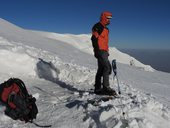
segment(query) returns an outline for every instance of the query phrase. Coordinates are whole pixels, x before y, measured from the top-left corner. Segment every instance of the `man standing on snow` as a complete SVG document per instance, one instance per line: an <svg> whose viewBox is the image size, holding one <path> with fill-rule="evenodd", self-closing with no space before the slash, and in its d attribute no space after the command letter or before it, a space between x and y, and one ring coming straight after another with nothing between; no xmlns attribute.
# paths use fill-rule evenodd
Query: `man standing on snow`
<svg viewBox="0 0 170 128"><path fill-rule="evenodd" d="M116 95L116 92L112 89L110 88L109 83L109 76L111 73L111 65L108 59L109 53L108 54L109 48L108 44L109 40L109 30L106 26L110 24L110 19L112 18L112 14L109 12L103 12L101 15L100 20L101 21L97 23L93 26L92 31L92 38L91 36L92 43L94 50L94 56L96 57L98 64L98 68L95 79L95 87L94 92L97 94L115 95ZM103 78L103 81L101 81L101 78ZM102 87L103 84L103 89ZM101 83L102 82L104 83Z"/></svg>

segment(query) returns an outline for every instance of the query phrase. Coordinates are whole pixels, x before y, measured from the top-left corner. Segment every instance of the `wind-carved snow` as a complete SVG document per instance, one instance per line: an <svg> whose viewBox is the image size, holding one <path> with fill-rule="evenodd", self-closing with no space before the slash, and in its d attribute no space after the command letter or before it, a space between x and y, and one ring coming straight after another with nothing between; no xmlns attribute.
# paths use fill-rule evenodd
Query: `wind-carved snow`
<svg viewBox="0 0 170 128"><path fill-rule="evenodd" d="M6 50L0 50L0 55L1 69L1 73L7 74L5 73L8 73L11 77L14 76L12 77L16 76L15 77L20 74L21 75L26 76L30 76L34 77L36 75L35 70L35 65L36 61L32 58L26 54L22 54Z"/></svg>
<svg viewBox="0 0 170 128"><path fill-rule="evenodd" d="M88 44L90 35L63 35L62 41L58 41L56 39L48 39L51 33L39 32L24 30L4 21L0 20L0 24L6 25L8 29L4 31L0 30L0 56L0 81L2 82L11 77L20 77L25 83L29 92L35 96L37 100L36 103L38 107L39 111L37 118L34 122L44 125L52 125L53 128L64 128L68 127L73 128L127 128L170 128L170 113L169 109L170 103L169 101L170 95L169 96L170 74L155 71L153 72L147 72L141 69L145 67L136 67L137 61L132 62L130 67L130 59L125 56L116 49L113 50L115 55L119 61L126 60L122 64L117 62L118 70L118 76L120 83L121 94L120 98L116 98L105 102L99 102L100 106L95 106L88 102L90 100L99 97L92 93L94 83L97 64L95 58L90 54L86 54L83 49L86 45L81 48L79 43L81 39ZM0 127L20 128L27 127L33 128L37 126L31 124L13 120L5 115L4 114L4 105L0 104ZM110 75L110 86L116 90L118 90L117 81ZM22 38L17 37L12 31L15 31L17 35L24 31L22 34ZM78 44L77 45L71 44L71 40ZM160 103L161 101L164 105Z"/></svg>

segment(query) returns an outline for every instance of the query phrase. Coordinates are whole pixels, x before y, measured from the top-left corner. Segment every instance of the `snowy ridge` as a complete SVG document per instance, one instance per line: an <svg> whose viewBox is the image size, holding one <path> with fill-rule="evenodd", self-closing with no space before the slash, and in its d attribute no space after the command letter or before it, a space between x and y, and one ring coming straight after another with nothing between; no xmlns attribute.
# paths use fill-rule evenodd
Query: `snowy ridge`
<svg viewBox="0 0 170 128"><path fill-rule="evenodd" d="M74 46L82 51L87 53L93 55L93 50L91 42L91 34L82 34L78 35L68 34L49 33L50 32L41 32L35 31L35 32L40 34L41 35L46 36L46 37L51 39L58 40L62 41ZM137 60L135 58L128 55L119 51L119 50L114 47L110 47L109 50L109 55L110 53L109 59L112 60L112 58L115 58L117 61L118 62L125 64L126 64L142 68L146 71L152 71L153 73L154 69L149 65L145 65Z"/></svg>
<svg viewBox="0 0 170 128"><path fill-rule="evenodd" d="M49 51L49 50L57 53L57 50L61 53L61 52L64 53L66 52L61 50L64 49L61 47L74 47L73 49L68 48L76 54L78 53L76 52L80 52L80 54L83 54L82 51L91 55L93 54L93 49L91 43L91 39L90 41L91 35L89 34L82 34L78 35L68 34L62 34L46 32L37 31L25 30L10 23L2 19L0 19L0 26L2 29L0 31L1 36L3 36L3 38L10 40L17 42L21 42L25 44L25 45L29 45L31 43L34 47L39 48L40 45L42 45L41 48L47 51ZM134 58L126 54L121 52L115 48L113 47L114 48L111 47L109 52L110 54L109 58L110 58L111 61L113 58L117 59L117 62L134 66L142 68L147 71L154 71L154 70L151 66L143 64ZM58 49L54 49L55 47L55 43L58 43L63 43L59 45L62 46L59 48ZM78 60L82 59L81 58L81 55L76 55ZM52 48L49 48L49 46L46 42L50 43L52 46L53 44ZM75 57L70 60L76 61ZM66 43L70 45L71 46L66 45ZM81 60L82 62L84 61L82 60Z"/></svg>
<svg viewBox="0 0 170 128"><path fill-rule="evenodd" d="M63 41L58 41L53 39L49 39L37 32L25 30L26 32L21 39L17 37L19 32L11 36L10 33L14 33L7 30L8 35L0 30L0 68L1 66L0 75L0 79L1 83L11 77L20 77L25 83L29 92L37 98L37 104L39 111L36 121L37 123L46 125L51 124L53 128L81 128L138 128L169 128L170 126L169 94L170 84L169 77L170 75L158 72L146 72L135 67L118 63L118 70L122 95L121 98L117 98L106 102L101 102L99 106L94 106L87 101L98 96L93 94L90 89L93 88L95 74L96 72L96 61L93 56L82 52L78 45L73 47ZM15 121L4 115L4 106L0 103L0 128L8 127L13 128L35 128L36 126L32 124L19 121ZM111 76L110 79L111 87L117 90L117 83ZM167 93L159 91L160 93L156 90L161 90L163 85ZM166 101L164 105L160 103L162 99ZM149 92L147 87L155 88ZM125 119L122 114L123 110L125 113ZM159 94L161 96L155 97L155 94ZM140 89L135 89L134 87L138 87ZM33 38L27 39L30 37L35 37ZM78 54L81 57L77 57ZM40 41L42 42L35 42Z"/></svg>

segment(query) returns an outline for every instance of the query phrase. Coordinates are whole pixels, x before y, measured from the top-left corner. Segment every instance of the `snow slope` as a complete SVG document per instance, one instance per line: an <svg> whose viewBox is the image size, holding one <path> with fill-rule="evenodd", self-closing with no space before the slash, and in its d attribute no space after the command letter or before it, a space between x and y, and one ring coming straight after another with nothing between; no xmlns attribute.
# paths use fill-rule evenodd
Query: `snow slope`
<svg viewBox="0 0 170 128"><path fill-rule="evenodd" d="M66 42L71 45L84 52L88 53L92 55L93 54L93 50L91 42L91 34L82 34L78 35L68 34L61 34L55 33L43 32L33 31L36 32L38 34L39 34L51 39L58 40L65 42ZM147 71L154 71L154 69L149 65L145 65L140 62L134 58L126 54L121 52L114 47L110 47L109 52L110 56L109 57L111 61L114 57L118 62L125 64L131 65L133 66L140 67Z"/></svg>
<svg viewBox="0 0 170 128"><path fill-rule="evenodd" d="M88 53L90 48L89 39L89 35L83 35L59 34L61 37L50 38L49 35L53 35L55 33L50 33L25 30L14 25L0 18L0 30L0 79L1 83L11 77L20 77L25 83L29 92L37 98L37 104L39 111L39 113L35 122L42 125L46 125L51 124L53 128L80 128L78 127L87 128L161 128L170 128L170 109L169 111L170 103L170 86L170 74L156 71L152 72L145 71L145 65L139 66L138 67L129 65L129 56L121 53L114 48L113 48L117 58L119 59L119 54L121 57L120 62L124 60L126 62L118 63L118 76L122 93L121 98L117 98L106 102L101 102L99 106L94 106L87 101L98 96L89 92L93 87L96 70L96 61L92 55ZM37 126L29 123L26 124L20 121L15 121L6 116L3 111L5 107L1 103L0 108L0 128L33 128ZM110 77L111 88L112 87L117 90L117 85L116 80L114 80ZM83 40L83 45L81 46L80 41ZM89 50L85 51L86 46ZM71 39L74 43L70 43ZM85 41L89 45L85 45ZM123 111L126 114L123 116ZM135 59L135 65L137 62Z"/></svg>

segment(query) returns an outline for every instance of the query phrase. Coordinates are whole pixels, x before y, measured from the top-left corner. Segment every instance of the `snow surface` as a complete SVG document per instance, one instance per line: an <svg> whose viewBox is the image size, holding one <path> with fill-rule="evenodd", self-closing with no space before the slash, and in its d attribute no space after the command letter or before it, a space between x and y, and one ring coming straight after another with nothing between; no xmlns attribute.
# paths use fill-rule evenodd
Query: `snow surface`
<svg viewBox="0 0 170 128"><path fill-rule="evenodd" d="M71 34L61 34L26 30L16 26L0 18L0 68L1 66L0 75L0 79L1 83L11 77L17 77L23 80L27 87L29 92L35 96L37 100L37 104L39 111L37 118L35 122L42 125L52 125L53 128L124 128L170 128L170 93L170 74L154 70L152 67L142 64L134 58L126 54L122 53L115 48L110 48L110 60L117 58L118 63L118 76L120 84L121 93L121 98L117 98L106 102L100 102L100 106L94 106L87 101L96 97L98 97L94 94L89 93L93 87L96 70L97 66L96 61L93 55L90 39L90 34L73 35ZM5 107L0 103L0 128L32 128L37 127L33 124L13 120L5 115L4 112ZM117 81L110 76L110 81L111 87L117 90ZM123 117L123 112L125 113Z"/></svg>

